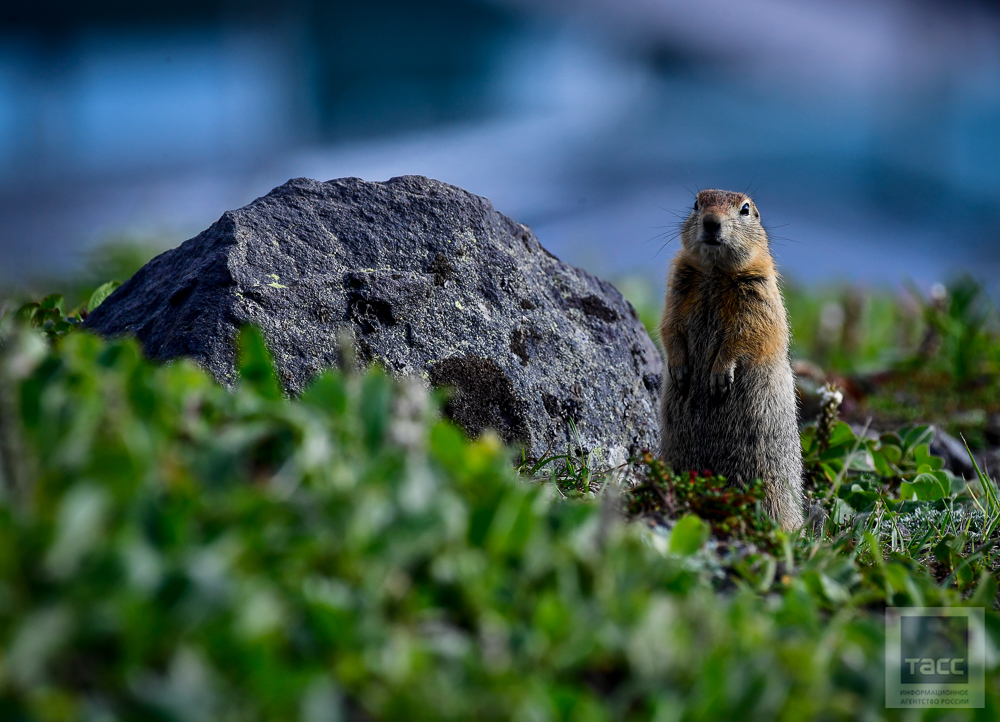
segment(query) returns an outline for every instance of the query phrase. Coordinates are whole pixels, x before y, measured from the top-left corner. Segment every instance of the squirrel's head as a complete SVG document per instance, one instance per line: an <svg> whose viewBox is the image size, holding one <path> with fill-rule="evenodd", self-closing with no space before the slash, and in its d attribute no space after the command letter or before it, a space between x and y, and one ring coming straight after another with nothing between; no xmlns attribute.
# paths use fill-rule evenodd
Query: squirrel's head
<svg viewBox="0 0 1000 722"><path fill-rule="evenodd" d="M721 266L737 268L747 265L761 252L767 253L768 239L760 220L760 215L752 199L744 193L715 190L703 190L698 193L691 212L683 225L681 236L684 249L707 266Z"/></svg>

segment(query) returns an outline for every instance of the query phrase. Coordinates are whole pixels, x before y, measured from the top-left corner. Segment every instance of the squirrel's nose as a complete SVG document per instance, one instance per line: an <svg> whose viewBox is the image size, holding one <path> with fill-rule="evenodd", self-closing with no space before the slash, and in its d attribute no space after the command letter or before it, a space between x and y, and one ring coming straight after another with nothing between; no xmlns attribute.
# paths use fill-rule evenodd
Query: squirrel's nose
<svg viewBox="0 0 1000 722"><path fill-rule="evenodd" d="M717 235L721 227L719 219L714 216L709 216L702 219L702 224L704 231L708 234L713 236Z"/></svg>

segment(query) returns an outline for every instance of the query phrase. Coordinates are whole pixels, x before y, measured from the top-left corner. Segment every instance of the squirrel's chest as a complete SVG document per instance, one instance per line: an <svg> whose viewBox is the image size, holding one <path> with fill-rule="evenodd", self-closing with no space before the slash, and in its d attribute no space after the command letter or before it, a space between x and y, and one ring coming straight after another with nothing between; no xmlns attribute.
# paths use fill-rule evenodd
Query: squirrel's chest
<svg viewBox="0 0 1000 722"><path fill-rule="evenodd" d="M714 355L723 329L723 318L716 308L704 298L694 298L688 303L682 318L683 332L686 343L689 363L697 367L709 362Z"/></svg>
<svg viewBox="0 0 1000 722"><path fill-rule="evenodd" d="M732 313L718 293L694 293L682 301L682 318L689 338L702 334L713 336L723 329L727 323L733 321L730 317Z"/></svg>
<svg viewBox="0 0 1000 722"><path fill-rule="evenodd" d="M713 358L723 338L732 336L733 331L742 325L740 319L748 315L749 309L745 308L746 297L742 294L728 293L726 288L710 287L703 287L684 300L683 326L690 360L702 357L709 360Z"/></svg>

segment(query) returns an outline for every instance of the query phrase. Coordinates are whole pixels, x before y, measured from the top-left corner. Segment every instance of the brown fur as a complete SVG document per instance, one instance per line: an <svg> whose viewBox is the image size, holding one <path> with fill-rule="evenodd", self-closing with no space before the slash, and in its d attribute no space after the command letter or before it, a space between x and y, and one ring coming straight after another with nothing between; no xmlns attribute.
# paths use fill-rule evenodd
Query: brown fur
<svg viewBox="0 0 1000 722"><path fill-rule="evenodd" d="M708 468L740 484L761 477L767 491L766 509L788 530L802 525L801 469L793 378L788 357L789 329L777 274L755 203L745 194L711 190L699 192L694 209L684 223L681 235L683 246L672 262L660 334L668 362L661 400L662 450L665 460L677 471Z"/></svg>

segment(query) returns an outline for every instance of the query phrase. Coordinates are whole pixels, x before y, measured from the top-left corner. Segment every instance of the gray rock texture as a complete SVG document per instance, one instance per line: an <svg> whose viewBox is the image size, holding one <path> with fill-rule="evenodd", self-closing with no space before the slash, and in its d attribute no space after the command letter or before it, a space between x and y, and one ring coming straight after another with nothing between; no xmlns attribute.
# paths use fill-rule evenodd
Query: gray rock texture
<svg viewBox="0 0 1000 722"><path fill-rule="evenodd" d="M972 479L976 477L975 468L970 460L963 442L950 435L942 429L936 427L934 436L929 446L930 453L943 459L945 468L966 479Z"/></svg>
<svg viewBox="0 0 1000 722"><path fill-rule="evenodd" d="M417 176L404 176L381 183L349 178L325 182L296 178L240 209L228 212L202 234L153 259L90 315L86 327L105 336L135 335L151 358L192 357L228 386L235 382L235 339L239 326L252 323L262 329L286 392L296 395L323 369L339 364L339 340L347 329L353 336L360 361L380 363L394 375L416 375L434 385L454 388L447 412L473 436L491 427L507 442L522 444L529 458L566 451L568 441L576 442L569 423L574 421L585 451L603 450L605 463L658 446L657 400L662 361L633 308L610 283L558 260L541 246L530 229L496 212L488 200L447 184Z"/></svg>

